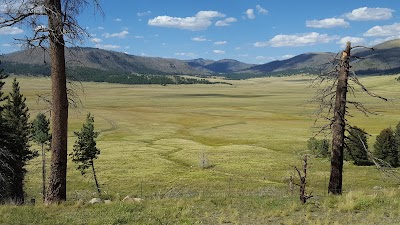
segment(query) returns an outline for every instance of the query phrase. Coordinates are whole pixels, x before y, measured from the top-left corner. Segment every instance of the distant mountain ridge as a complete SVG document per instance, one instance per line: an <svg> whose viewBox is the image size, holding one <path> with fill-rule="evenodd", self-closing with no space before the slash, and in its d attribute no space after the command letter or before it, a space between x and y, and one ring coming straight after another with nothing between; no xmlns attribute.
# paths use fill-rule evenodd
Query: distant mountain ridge
<svg viewBox="0 0 400 225"><path fill-rule="evenodd" d="M271 62L258 65L245 63L231 59L214 60L204 59L180 60L171 58L149 57L130 55L124 53L86 47L74 47L67 49L66 54L67 67L81 67L106 71L112 71L116 73L130 73L145 74L168 75L193 75L206 76L213 75L231 77L238 76L244 78L278 75L287 75L299 73L320 73L333 69L334 59L337 53L324 52L306 53L295 56L289 59ZM371 48L357 48L352 53L360 58L352 61L352 68L358 75L375 74L396 73L400 72L400 39L396 39L379 44ZM14 73L40 73L41 70L48 73L49 71L48 61L50 60L48 53L42 49L28 50L20 51L0 56L5 72Z"/></svg>

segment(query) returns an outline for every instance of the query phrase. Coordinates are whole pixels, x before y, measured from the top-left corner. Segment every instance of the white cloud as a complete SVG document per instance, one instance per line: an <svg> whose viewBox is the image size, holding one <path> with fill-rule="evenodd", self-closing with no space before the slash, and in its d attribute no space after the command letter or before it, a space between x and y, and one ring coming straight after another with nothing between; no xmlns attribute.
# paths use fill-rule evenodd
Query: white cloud
<svg viewBox="0 0 400 225"><path fill-rule="evenodd" d="M375 26L373 27L363 34L364 36L371 37L380 37L391 36L395 36L400 35L400 23L393 23L395 24L380 26Z"/></svg>
<svg viewBox="0 0 400 225"><path fill-rule="evenodd" d="M213 43L216 45L222 45L227 44L227 41L218 41Z"/></svg>
<svg viewBox="0 0 400 225"><path fill-rule="evenodd" d="M139 39L143 39L145 37L143 36L137 35L135 36L134 37L134 38Z"/></svg>
<svg viewBox="0 0 400 225"><path fill-rule="evenodd" d="M210 41L203 36L199 36L201 37L195 37L190 39L193 41L199 42Z"/></svg>
<svg viewBox="0 0 400 225"><path fill-rule="evenodd" d="M47 25L39 25L34 28L34 29L36 32L40 31L41 32L45 32L47 27L45 26Z"/></svg>
<svg viewBox="0 0 400 225"><path fill-rule="evenodd" d="M235 47L235 50L240 50L242 48L240 47Z"/></svg>
<svg viewBox="0 0 400 225"><path fill-rule="evenodd" d="M265 9L259 5L256 5L256 10L257 8L258 13L263 14L268 14L268 10Z"/></svg>
<svg viewBox="0 0 400 225"><path fill-rule="evenodd" d="M296 34L292 35L282 35L282 34L274 36L273 38L268 41L262 42L258 42L254 43L255 48L256 47L265 47L269 46L274 47L297 47L313 45L319 43L328 43L339 38L338 36L330 36L326 34L320 34L316 32L311 32L313 33Z"/></svg>
<svg viewBox="0 0 400 225"><path fill-rule="evenodd" d="M351 42L352 46L359 45L365 45L365 40L364 38L356 37L347 36L342 38L337 42L335 43L340 44L341 48L345 48L347 42Z"/></svg>
<svg viewBox="0 0 400 225"><path fill-rule="evenodd" d="M186 53L183 52L179 53L175 53L176 56L180 56L192 58L196 57L198 56L194 53L190 52Z"/></svg>
<svg viewBox="0 0 400 225"><path fill-rule="evenodd" d="M122 31L118 33L111 33L113 34L106 33L101 36L104 36L106 38L116 37L121 38L126 38L126 36L130 33L127 31Z"/></svg>
<svg viewBox="0 0 400 225"><path fill-rule="evenodd" d="M215 26L228 26L232 23L237 21L237 19L232 17L230 17L223 20L220 20L215 23Z"/></svg>
<svg viewBox="0 0 400 225"><path fill-rule="evenodd" d="M356 9L355 9L351 12L344 15L350 20L362 21L377 20L386 20L392 18L392 14L394 10L387 8L373 8L364 7Z"/></svg>
<svg viewBox="0 0 400 225"><path fill-rule="evenodd" d="M255 19L254 9L247 9L245 12L245 13L247 17L247 18L251 19Z"/></svg>
<svg viewBox="0 0 400 225"><path fill-rule="evenodd" d="M225 15L217 11L199 11L195 16L191 17L179 18L181 17L162 16L158 16L152 19L148 19L148 25L153 26L166 27L184 29L196 31L194 30L204 30L208 28L212 23L212 19L220 17L225 17Z"/></svg>
<svg viewBox="0 0 400 225"><path fill-rule="evenodd" d="M120 18L116 18L115 21L117 22L121 22L123 20Z"/></svg>
<svg viewBox="0 0 400 225"><path fill-rule="evenodd" d="M399 35L387 37L385 38L378 38L374 40L367 44L370 46L373 46L381 43L384 42L396 39L400 39L400 33Z"/></svg>
<svg viewBox="0 0 400 225"><path fill-rule="evenodd" d="M306 25L307 27L316 28L325 28L344 27L349 27L350 24L348 22L341 18L326 18L328 19L318 20L308 20L306 21Z"/></svg>
<svg viewBox="0 0 400 225"><path fill-rule="evenodd" d="M237 56L242 57L248 57L250 55L248 54L240 54Z"/></svg>
<svg viewBox="0 0 400 225"><path fill-rule="evenodd" d="M218 54L225 54L225 51L221 50L213 50L213 53Z"/></svg>
<svg viewBox="0 0 400 225"><path fill-rule="evenodd" d="M0 28L0 35L13 35L20 34L24 32L23 30L17 27L2 27L4 28Z"/></svg>
<svg viewBox="0 0 400 225"><path fill-rule="evenodd" d="M147 12L138 12L137 15L138 16L140 17L149 15L153 12L149 11L145 11Z"/></svg>
<svg viewBox="0 0 400 225"><path fill-rule="evenodd" d="M100 30L104 30L105 28L101 26L100 26L96 29Z"/></svg>
<svg viewBox="0 0 400 225"><path fill-rule="evenodd" d="M281 60L282 58L283 60L292 58L296 55L288 54L286 55L281 56Z"/></svg>
<svg viewBox="0 0 400 225"><path fill-rule="evenodd" d="M5 47L12 47L12 45L10 44L3 44L0 46Z"/></svg>
<svg viewBox="0 0 400 225"><path fill-rule="evenodd" d="M92 38L91 41L95 43L98 43L102 42L102 39L98 38Z"/></svg>
<svg viewBox="0 0 400 225"><path fill-rule="evenodd" d="M108 44L106 45L96 44L96 46L95 44L96 48L105 49L107 50L118 49L121 47L117 45L112 45Z"/></svg>

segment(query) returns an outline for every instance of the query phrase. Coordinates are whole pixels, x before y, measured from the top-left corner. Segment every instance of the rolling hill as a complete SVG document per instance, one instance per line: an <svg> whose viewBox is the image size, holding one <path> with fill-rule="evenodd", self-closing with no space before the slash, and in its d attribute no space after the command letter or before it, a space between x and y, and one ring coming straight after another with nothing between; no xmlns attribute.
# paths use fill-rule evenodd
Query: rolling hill
<svg viewBox="0 0 400 225"><path fill-rule="evenodd" d="M119 52L109 51L95 48L81 47L67 48L66 55L67 66L75 68L89 68L95 70L108 71L116 74L125 73L149 74L162 75L196 75L205 76L212 75L225 76L229 78L238 77L242 79L253 77L280 75L288 75L302 73L321 73L332 69L334 60L337 53L324 52L306 53L295 56L289 59L270 62L265 64L257 65L244 63L233 59L212 60L206 59L181 60L169 58L134 56ZM358 48L353 50L353 55L359 57L352 60L352 69L359 75L379 74L396 73L400 72L400 39L396 39L379 44L371 48ZM0 59L6 72L20 74L49 74L50 69L47 62L50 60L48 53L42 49L34 49L15 52L1 56Z"/></svg>

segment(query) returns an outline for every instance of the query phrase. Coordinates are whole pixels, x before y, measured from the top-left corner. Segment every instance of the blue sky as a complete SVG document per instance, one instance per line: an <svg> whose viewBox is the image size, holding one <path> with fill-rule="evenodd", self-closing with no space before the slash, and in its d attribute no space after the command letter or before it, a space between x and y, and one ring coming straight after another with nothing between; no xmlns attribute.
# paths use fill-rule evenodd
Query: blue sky
<svg viewBox="0 0 400 225"><path fill-rule="evenodd" d="M105 16L94 15L92 7L87 8L79 18L80 24L85 27L91 36L83 43L77 45L101 48L136 55L185 59L202 58L218 60L228 58L256 64L285 59L305 52L338 52L346 41L351 40L353 44L372 45L391 39L400 38L400 14L395 6L399 5L397 0L345 0L327 1L307 0L303 1L291 0L177 0L100 0ZM0 30L0 54L7 53L21 49L13 39L29 34L28 27L18 26Z"/></svg>

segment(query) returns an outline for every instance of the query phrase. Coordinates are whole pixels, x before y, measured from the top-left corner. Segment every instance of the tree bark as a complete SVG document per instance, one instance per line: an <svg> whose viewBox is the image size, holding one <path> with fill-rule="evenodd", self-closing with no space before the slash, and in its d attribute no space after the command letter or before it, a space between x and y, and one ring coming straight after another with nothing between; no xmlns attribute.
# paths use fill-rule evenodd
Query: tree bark
<svg viewBox="0 0 400 225"><path fill-rule="evenodd" d="M57 203L66 200L66 187L67 153L67 142L68 120L68 106L66 82L65 62L63 28L63 21L61 4L61 0L46 0L45 3L48 20L49 29L51 66L52 92L52 116L51 120L52 132L52 138L51 151L52 151L50 176L48 192L46 198L46 204Z"/></svg>
<svg viewBox="0 0 400 225"><path fill-rule="evenodd" d="M99 194L100 195L101 195L101 191L99 186L96 174L94 166L94 162L92 160L91 164L94 178L97 190Z"/></svg>
<svg viewBox="0 0 400 225"><path fill-rule="evenodd" d="M346 99L348 88L348 84L349 70L350 68L349 63L351 47L351 43L348 41L346 48L342 53L337 87L336 90L336 96L334 110L334 120L332 126L332 144L331 167L330 179L329 183L328 192L333 194L338 195L342 194L342 183L343 161L344 139L344 135L346 122L345 118L346 110Z"/></svg>
<svg viewBox="0 0 400 225"><path fill-rule="evenodd" d="M43 202L44 202L46 195L46 163L45 152L44 145L42 142L41 146L42 150L42 188Z"/></svg>

